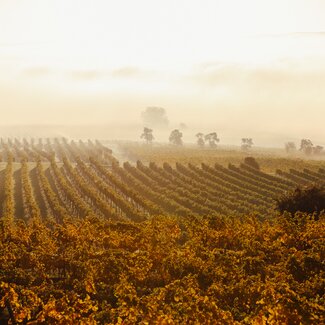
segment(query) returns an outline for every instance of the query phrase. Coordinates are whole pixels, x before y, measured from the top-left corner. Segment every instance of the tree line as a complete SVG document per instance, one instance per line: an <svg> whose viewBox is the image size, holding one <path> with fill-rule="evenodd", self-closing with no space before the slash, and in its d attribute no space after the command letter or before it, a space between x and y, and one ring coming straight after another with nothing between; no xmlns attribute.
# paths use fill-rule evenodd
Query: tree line
<svg viewBox="0 0 325 325"><path fill-rule="evenodd" d="M202 148L207 145L211 148L216 148L220 140L216 132L212 132L204 135L201 131L194 136L198 139L196 142L198 146ZM171 131L169 138L169 143L178 146L183 146L183 139L182 141L183 134L179 129L175 129ZM155 139L153 135L153 130L147 127L144 127L143 132L140 137L142 139L148 144L152 144L153 140ZM253 140L250 138L241 138L241 147L243 150L247 150L251 148L253 144Z"/></svg>
<svg viewBox="0 0 325 325"><path fill-rule="evenodd" d="M323 146L318 145L314 145L312 141L309 139L302 139L300 143L300 146L299 151L300 151L307 155L313 155L311 154L317 155L322 154L324 149ZM295 152L297 149L296 144L293 142L289 142L285 143L285 149L287 153Z"/></svg>
<svg viewBox="0 0 325 325"><path fill-rule="evenodd" d="M200 132L195 135L196 139L196 144L201 148L207 146L211 148L216 148L220 140L216 132L213 132L205 134ZM307 155L312 155L310 154L318 155L323 153L323 146L318 145L314 145L310 139L302 139L300 143L299 151L300 151ZM176 146L183 146L183 133L179 129L175 129L170 132L169 138L169 143ZM148 144L152 144L154 140L153 130L147 127L144 127L143 132L140 137L142 139ZM247 151L252 148L254 144L252 138L241 138L241 148L243 151ZM285 142L285 150L288 154L297 150L296 144L293 142Z"/></svg>

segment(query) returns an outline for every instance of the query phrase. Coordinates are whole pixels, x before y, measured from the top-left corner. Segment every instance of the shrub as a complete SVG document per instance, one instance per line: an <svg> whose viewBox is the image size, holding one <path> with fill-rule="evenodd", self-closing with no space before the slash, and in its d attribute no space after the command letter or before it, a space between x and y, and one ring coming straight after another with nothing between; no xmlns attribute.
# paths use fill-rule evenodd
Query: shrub
<svg viewBox="0 0 325 325"><path fill-rule="evenodd" d="M244 163L247 165L249 165L249 166L258 170L260 170L260 166L259 165L255 159L256 158L251 157L247 157L244 159Z"/></svg>
<svg viewBox="0 0 325 325"><path fill-rule="evenodd" d="M291 192L277 199L276 198L277 208L282 214L285 210L293 214L297 212L305 212L310 214L315 213L317 217L325 208L325 186L314 184L303 188L298 187Z"/></svg>

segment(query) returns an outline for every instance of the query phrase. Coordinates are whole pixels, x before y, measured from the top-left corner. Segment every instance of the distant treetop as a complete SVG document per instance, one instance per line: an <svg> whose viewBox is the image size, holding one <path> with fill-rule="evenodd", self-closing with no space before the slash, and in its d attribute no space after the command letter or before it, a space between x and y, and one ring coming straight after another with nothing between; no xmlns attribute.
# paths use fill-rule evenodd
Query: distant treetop
<svg viewBox="0 0 325 325"><path fill-rule="evenodd" d="M182 131L181 133L178 129L174 129L171 133L169 137L169 139L170 143L176 145L180 146L183 145L182 136L183 136Z"/></svg>
<svg viewBox="0 0 325 325"><path fill-rule="evenodd" d="M144 124L150 127L167 127L169 123L169 121L165 109L161 107L151 106L152 107L147 107L146 110L141 113L142 121L143 119Z"/></svg>
<svg viewBox="0 0 325 325"><path fill-rule="evenodd" d="M242 138L242 140L241 138L242 142L241 146L242 150L246 150L245 151L251 148L253 144L253 142L252 138Z"/></svg>

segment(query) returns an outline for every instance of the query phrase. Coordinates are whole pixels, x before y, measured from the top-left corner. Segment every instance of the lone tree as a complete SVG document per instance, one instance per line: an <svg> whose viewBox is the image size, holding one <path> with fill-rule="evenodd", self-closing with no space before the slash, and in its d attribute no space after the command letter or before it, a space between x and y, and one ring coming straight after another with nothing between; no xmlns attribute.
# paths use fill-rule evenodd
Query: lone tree
<svg viewBox="0 0 325 325"><path fill-rule="evenodd" d="M300 148L299 150L303 152L307 155L308 155L312 154L313 150L313 142L312 144L311 140L307 139L302 139L301 141Z"/></svg>
<svg viewBox="0 0 325 325"><path fill-rule="evenodd" d="M209 146L212 148L213 148L217 147L217 143L221 140L217 137L217 133L215 132L211 132L213 133L210 133L206 135L205 136L205 140L209 142Z"/></svg>
<svg viewBox="0 0 325 325"><path fill-rule="evenodd" d="M253 142L252 138L242 138L242 140L241 138L242 142L241 146L242 150L246 151L250 149L252 147L253 143Z"/></svg>
<svg viewBox="0 0 325 325"><path fill-rule="evenodd" d="M285 143L285 149L287 153L289 153L296 150L296 146L294 142L289 142Z"/></svg>
<svg viewBox="0 0 325 325"><path fill-rule="evenodd" d="M140 138L145 139L145 140L147 144L151 144L154 139L154 137L152 133L154 131L151 129L146 127L145 126L142 134Z"/></svg>
<svg viewBox="0 0 325 325"><path fill-rule="evenodd" d="M170 143L178 146L182 146L183 145L182 138L183 134L177 129L176 129L172 131L169 137L169 141Z"/></svg>
<svg viewBox="0 0 325 325"><path fill-rule="evenodd" d="M298 187L293 191L283 196L276 200L277 208L282 214L285 210L293 214L297 212L303 212L311 214L315 213L317 218L322 211L325 211L325 187L320 185L311 185L308 187L302 188Z"/></svg>
<svg viewBox="0 0 325 325"><path fill-rule="evenodd" d="M200 147L204 147L205 143L204 138L204 134L200 132L201 133L197 133L196 135L197 139L197 145Z"/></svg>

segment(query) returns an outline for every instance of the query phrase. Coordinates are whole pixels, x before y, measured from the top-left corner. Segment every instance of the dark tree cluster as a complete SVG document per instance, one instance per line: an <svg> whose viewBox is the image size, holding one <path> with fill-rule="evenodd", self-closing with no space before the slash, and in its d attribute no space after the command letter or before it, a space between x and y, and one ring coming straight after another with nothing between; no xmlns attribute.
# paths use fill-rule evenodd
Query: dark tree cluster
<svg viewBox="0 0 325 325"><path fill-rule="evenodd" d="M277 205L277 209L282 213L285 211L295 214L297 212L302 212L319 215L323 211L325 211L325 187L320 185L312 185L304 188L298 187L293 191L276 200Z"/></svg>

